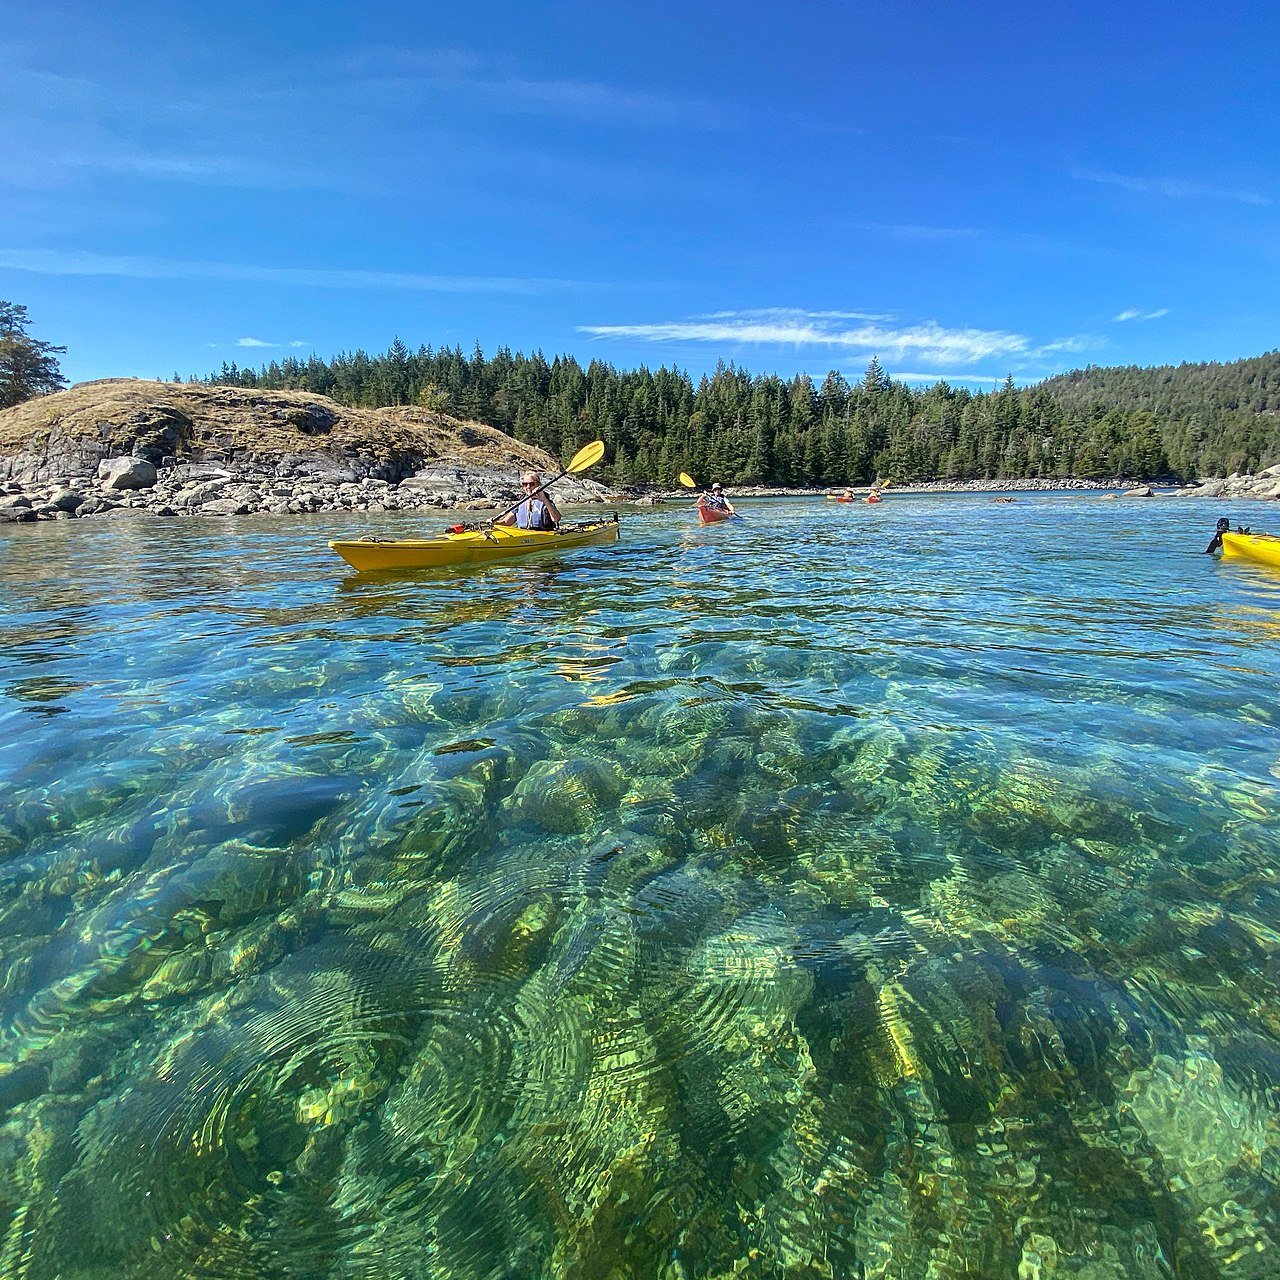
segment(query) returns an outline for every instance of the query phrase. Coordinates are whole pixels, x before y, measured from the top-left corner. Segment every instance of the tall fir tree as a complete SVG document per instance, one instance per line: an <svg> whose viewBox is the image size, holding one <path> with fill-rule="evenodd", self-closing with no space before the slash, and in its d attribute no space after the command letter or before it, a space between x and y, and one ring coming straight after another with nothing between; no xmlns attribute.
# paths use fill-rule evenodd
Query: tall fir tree
<svg viewBox="0 0 1280 1280"><path fill-rule="evenodd" d="M11 407L37 396L59 390L67 384L55 356L65 352L66 348L32 338L27 332L29 321L26 306L0 300L0 409Z"/></svg>

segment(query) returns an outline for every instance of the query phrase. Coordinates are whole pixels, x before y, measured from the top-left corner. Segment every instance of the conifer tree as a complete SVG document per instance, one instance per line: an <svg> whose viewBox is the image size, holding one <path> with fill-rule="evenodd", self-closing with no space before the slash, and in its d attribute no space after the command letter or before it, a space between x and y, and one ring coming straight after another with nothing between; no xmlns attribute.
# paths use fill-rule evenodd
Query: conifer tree
<svg viewBox="0 0 1280 1280"><path fill-rule="evenodd" d="M56 358L56 353L64 353L66 348L31 338L26 332L29 321L26 307L0 300L0 409L7 408L39 395L59 390L67 384Z"/></svg>
<svg viewBox="0 0 1280 1280"><path fill-rule="evenodd" d="M872 394L889 390L891 386L891 381L885 373L877 357L873 356L867 368L862 384L865 391Z"/></svg>

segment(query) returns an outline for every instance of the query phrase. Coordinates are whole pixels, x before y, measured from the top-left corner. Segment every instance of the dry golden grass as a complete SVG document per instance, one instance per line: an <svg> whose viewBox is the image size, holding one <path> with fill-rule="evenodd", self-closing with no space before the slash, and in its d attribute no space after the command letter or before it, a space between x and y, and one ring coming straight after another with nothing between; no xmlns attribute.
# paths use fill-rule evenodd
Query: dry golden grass
<svg viewBox="0 0 1280 1280"><path fill-rule="evenodd" d="M0 455L28 454L43 455L50 446L82 444L121 454L136 448L155 447L189 460L298 452L454 463L466 467L530 467L558 471L554 457L482 423L461 421L419 408L351 409L325 397L304 392L274 391L125 379L107 379L80 384L0 412Z"/></svg>

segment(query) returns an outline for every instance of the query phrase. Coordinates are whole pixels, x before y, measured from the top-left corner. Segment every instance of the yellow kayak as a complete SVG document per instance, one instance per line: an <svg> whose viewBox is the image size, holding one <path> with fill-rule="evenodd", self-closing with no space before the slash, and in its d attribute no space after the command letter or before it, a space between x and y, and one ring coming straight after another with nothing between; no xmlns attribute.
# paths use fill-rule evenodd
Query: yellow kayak
<svg viewBox="0 0 1280 1280"><path fill-rule="evenodd" d="M1237 532L1224 531L1220 534L1223 557L1244 558L1276 568L1280 568L1280 538L1274 535Z"/></svg>
<svg viewBox="0 0 1280 1280"><path fill-rule="evenodd" d="M417 540L380 540L372 538L331 541L328 546L358 571L396 570L485 564L493 561L545 550L561 550L616 541L620 532L616 514L607 519L562 526L556 531L523 530L514 526L496 525L445 533L433 538Z"/></svg>

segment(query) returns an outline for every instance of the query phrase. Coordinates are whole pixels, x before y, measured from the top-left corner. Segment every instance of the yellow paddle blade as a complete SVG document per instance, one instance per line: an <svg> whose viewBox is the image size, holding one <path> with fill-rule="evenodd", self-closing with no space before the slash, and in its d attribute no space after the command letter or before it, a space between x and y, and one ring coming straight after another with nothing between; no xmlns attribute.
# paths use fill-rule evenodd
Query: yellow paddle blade
<svg viewBox="0 0 1280 1280"><path fill-rule="evenodd" d="M565 468L565 473L578 473L585 470L599 462L605 453L605 446L603 440L596 440L582 447L574 456Z"/></svg>
<svg viewBox="0 0 1280 1280"><path fill-rule="evenodd" d="M692 489L697 488L696 483L689 474L685 472L681 472L678 477L680 484L685 487Z"/></svg>

